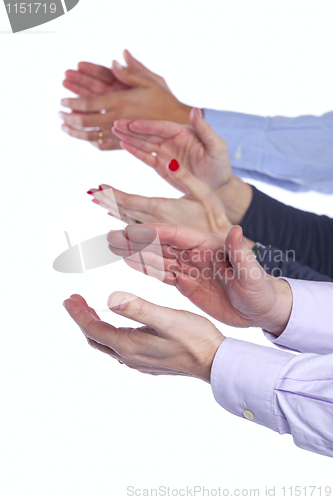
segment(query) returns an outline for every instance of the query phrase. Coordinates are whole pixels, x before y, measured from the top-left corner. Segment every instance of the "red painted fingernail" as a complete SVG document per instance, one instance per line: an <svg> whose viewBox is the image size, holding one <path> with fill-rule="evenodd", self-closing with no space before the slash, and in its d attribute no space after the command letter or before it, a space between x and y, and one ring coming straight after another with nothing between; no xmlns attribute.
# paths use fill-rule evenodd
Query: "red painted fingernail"
<svg viewBox="0 0 333 500"><path fill-rule="evenodd" d="M102 185L97 186L99 187L99 190L103 190L103 189Z"/></svg>
<svg viewBox="0 0 333 500"><path fill-rule="evenodd" d="M171 171L177 171L179 167L179 164L177 160L176 159L172 159L168 166Z"/></svg>
<svg viewBox="0 0 333 500"><path fill-rule="evenodd" d="M87 194L92 195L97 191L99 190L94 189L90 189L92 190L87 191Z"/></svg>
<svg viewBox="0 0 333 500"><path fill-rule="evenodd" d="M95 204L99 204L99 201L98 200L94 198L93 200L92 198L92 202L97 203Z"/></svg>

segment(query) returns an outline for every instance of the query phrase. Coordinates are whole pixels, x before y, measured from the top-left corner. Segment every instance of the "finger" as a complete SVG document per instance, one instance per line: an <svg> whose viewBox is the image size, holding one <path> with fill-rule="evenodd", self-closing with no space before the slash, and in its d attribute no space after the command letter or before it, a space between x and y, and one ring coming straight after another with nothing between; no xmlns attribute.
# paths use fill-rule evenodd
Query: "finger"
<svg viewBox="0 0 333 500"><path fill-rule="evenodd" d="M135 223L150 223L161 222L159 218L157 216L143 212L131 210L129 209L121 209L122 214L123 213Z"/></svg>
<svg viewBox="0 0 333 500"><path fill-rule="evenodd" d="M76 94L81 97L88 97L93 95L93 93L89 90L81 86L77 83L71 80L67 79L64 79L62 83L63 87Z"/></svg>
<svg viewBox="0 0 333 500"><path fill-rule="evenodd" d="M175 273L179 271L180 267L180 263L175 259L165 257L161 254L158 254L152 251L143 250L134 254L130 256L126 257L126 259L140 264L143 266L148 265L162 271L169 271Z"/></svg>
<svg viewBox="0 0 333 500"><path fill-rule="evenodd" d="M198 179L191 173L186 169L180 165L176 159L172 159L167 168L167 173L170 178L178 185L180 190L190 195L199 200L203 200L212 195L212 191L209 185L202 181Z"/></svg>
<svg viewBox="0 0 333 500"><path fill-rule="evenodd" d="M79 72L90 76L101 81L102 82L108 85L112 85L114 83L115 79L111 69L103 66L87 62L78 62L78 68Z"/></svg>
<svg viewBox="0 0 333 500"><path fill-rule="evenodd" d="M126 63L129 68L134 71L143 75L149 76L152 77L152 76L156 77L157 75L150 70L140 62L136 59L133 56L126 48L123 52L123 56Z"/></svg>
<svg viewBox="0 0 333 500"><path fill-rule="evenodd" d="M65 73L66 80L73 82L85 89L89 91L93 94L105 94L111 91L111 86L98 79L91 76L78 71L71 70L67 70Z"/></svg>
<svg viewBox="0 0 333 500"><path fill-rule="evenodd" d="M209 152L215 153L221 151L225 152L227 147L225 142L210 126L207 121L203 119L201 110L197 108L192 108L190 115L191 123L196 132L198 136L205 146L206 150Z"/></svg>
<svg viewBox="0 0 333 500"><path fill-rule="evenodd" d="M126 292L113 292L108 299L108 307L115 313L148 326L158 332L161 337L167 338L168 336L167 332L170 327L174 327L174 322L179 316L175 310L156 305L134 295ZM151 336L150 341L159 341L158 336ZM138 335L142 334L138 331Z"/></svg>
<svg viewBox="0 0 333 500"><path fill-rule="evenodd" d="M148 147L153 148L153 145L158 145L162 143L164 139L158 136L147 134L139 133L132 131L129 127L132 121L123 119L116 119L113 124L112 129L113 133L118 137L134 144L135 145L134 139L139 141L140 139L144 143L148 143ZM152 148L151 151L155 151Z"/></svg>
<svg viewBox="0 0 333 500"><path fill-rule="evenodd" d="M235 276L243 282L246 283L260 282L260 278L264 278L266 273L265 272L256 259L252 251L244 239L242 228L239 226L234 226L230 229L225 241L225 245L228 256L235 273Z"/></svg>
<svg viewBox="0 0 333 500"><path fill-rule="evenodd" d="M114 60L112 63L112 71L116 78L121 82L131 87L141 86L143 87L152 86L152 80L148 77L144 76L128 67L122 66L118 61Z"/></svg>
<svg viewBox="0 0 333 500"><path fill-rule="evenodd" d="M70 298L65 300L63 304L65 308L70 315L87 337L114 350L119 354L118 349L121 350L128 337L128 329L124 329L120 333L118 329L111 325L95 318L93 314L83 305L82 301Z"/></svg>
<svg viewBox="0 0 333 500"><path fill-rule="evenodd" d="M170 247L170 256L177 258L180 250L194 250L200 247L203 253L208 249L208 259L211 253L220 249L224 250L224 240L217 236L196 229L188 226L165 224L153 224L133 225L128 226L123 230L112 231L108 233L107 240L112 247L120 249L132 248L136 251L146 248L159 250L161 248L164 255L164 247Z"/></svg>
<svg viewBox="0 0 333 500"><path fill-rule="evenodd" d="M142 135L128 134L118 130L116 127L112 126L111 130L114 135L120 140L126 142L130 144L136 148L141 150L145 152L153 153L157 153L159 151L160 147L159 143L158 145L159 138L157 142L154 140L152 141L150 140L151 136L144 136Z"/></svg>
<svg viewBox="0 0 333 500"><path fill-rule="evenodd" d="M102 189L101 193L115 201L115 203L121 205L124 209L137 210L141 212L151 213L155 211L160 199L158 198L151 198L138 195L129 194L106 185L101 184Z"/></svg>
<svg viewBox="0 0 333 500"><path fill-rule="evenodd" d="M127 223L128 224L135 224L137 223L137 219L130 217L125 211L120 208L122 207L115 206L117 207L110 206L110 201L108 200L106 201L95 198L94 199L93 197L92 202L105 209L108 210L108 214L114 217ZM97 192L94 196L98 196Z"/></svg>
<svg viewBox="0 0 333 500"><path fill-rule="evenodd" d="M63 120L65 124L73 127L90 128L100 128L109 129L112 122L112 113L76 113L67 113L60 111L58 116Z"/></svg>
<svg viewBox="0 0 333 500"><path fill-rule="evenodd" d="M164 78L158 75L150 70L132 56L128 50L124 50L123 55L128 67L141 74L145 76L148 76L157 83L168 91L170 92L170 90L165 81Z"/></svg>
<svg viewBox="0 0 333 500"><path fill-rule="evenodd" d="M114 137L111 131L107 129L102 130L91 130L93 131L80 130L71 126L66 124L62 124L61 129L66 133L72 137L82 140L89 141L89 142L96 141L102 141L99 143L108 142L114 142L119 144L118 139Z"/></svg>
<svg viewBox="0 0 333 500"><path fill-rule="evenodd" d="M132 120L128 126L130 131L141 134L153 135L164 139L168 139L178 134L183 130L184 126L172 122L164 121L142 120Z"/></svg>
<svg viewBox="0 0 333 500"><path fill-rule="evenodd" d="M136 242L141 243L156 244L173 246L181 250L195 248L208 242L211 245L216 245L224 244L224 240L216 236L187 226L166 224L149 224L151 225L133 226L127 226L124 231L124 235L131 241L131 244Z"/></svg>
<svg viewBox="0 0 333 500"><path fill-rule="evenodd" d="M87 337L88 344L93 348L108 355L121 362L124 363L124 361L114 350L109 347L99 343Z"/></svg>
<svg viewBox="0 0 333 500"><path fill-rule="evenodd" d="M123 92L119 91L118 92L110 93L105 95L93 96L89 97L69 98L65 98L60 101L61 105L70 109L87 113L99 112L102 110L110 110L115 108L120 99ZM113 123L114 119L113 120L109 123Z"/></svg>

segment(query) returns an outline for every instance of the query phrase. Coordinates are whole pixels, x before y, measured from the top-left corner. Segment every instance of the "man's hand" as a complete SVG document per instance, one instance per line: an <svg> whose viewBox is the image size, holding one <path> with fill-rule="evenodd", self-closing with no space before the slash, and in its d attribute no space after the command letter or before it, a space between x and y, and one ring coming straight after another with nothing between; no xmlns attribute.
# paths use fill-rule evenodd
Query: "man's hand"
<svg viewBox="0 0 333 500"><path fill-rule="evenodd" d="M272 277L266 273L256 260L249 247L244 240L241 227L236 226L231 229L225 241L220 237L185 226L151 224L138 226L127 226L125 230L110 232L107 237L110 250L117 255L123 256L126 263L134 269L159 279L174 286L200 308L216 319L226 324L237 327L260 327L276 335L281 334L288 322L292 306L292 295L290 287L286 281Z"/></svg>
<svg viewBox="0 0 333 500"><path fill-rule="evenodd" d="M63 85L68 89L78 94L80 98L68 98L61 101L62 105L71 109L72 113L61 112L60 116L64 121L63 130L73 137L89 141L102 150L119 149L119 143L112 133L111 128L114 121L119 118L132 119L146 119L153 120L166 119L181 123L189 123L189 115L191 107L184 105L174 97L163 78L150 71L132 56L128 51L124 51L124 57L128 67L123 67L114 60L111 69L85 62L79 63L77 71L68 70ZM98 132L102 131L103 135L99 139ZM92 128L96 130L84 130Z"/></svg>
<svg viewBox="0 0 333 500"><path fill-rule="evenodd" d="M94 310L90 307L80 295L73 295L64 302L64 306L86 337L89 345L109 355L130 367L144 373L155 375L179 375L196 377L209 383L212 363L216 353L221 343L225 338L210 321L205 318L189 312L171 309L155 305L126 292L115 292L109 297L108 306L113 312L143 324L141 328L116 328L100 319Z"/></svg>

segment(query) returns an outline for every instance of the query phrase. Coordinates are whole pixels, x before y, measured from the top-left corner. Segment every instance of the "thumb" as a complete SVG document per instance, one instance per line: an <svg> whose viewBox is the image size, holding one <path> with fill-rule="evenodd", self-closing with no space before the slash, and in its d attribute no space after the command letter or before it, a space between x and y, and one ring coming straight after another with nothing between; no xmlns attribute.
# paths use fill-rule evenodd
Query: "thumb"
<svg viewBox="0 0 333 500"><path fill-rule="evenodd" d="M225 142L210 126L207 121L203 118L201 110L197 108L192 108L190 116L191 123L197 135L200 139L208 152L213 153L222 151L224 152L227 147Z"/></svg>
<svg viewBox="0 0 333 500"><path fill-rule="evenodd" d="M170 91L163 77L160 76L150 70L140 62L136 59L133 56L128 50L124 50L123 55L128 67L129 68L142 75L150 78L160 85L164 87L166 89Z"/></svg>
<svg viewBox="0 0 333 500"><path fill-rule="evenodd" d="M125 292L113 292L108 299L108 306L113 312L145 325L154 329L160 332L161 325L163 325L163 332L174 326L175 322L177 311L151 303L135 295Z"/></svg>
<svg viewBox="0 0 333 500"><path fill-rule="evenodd" d="M249 283L254 284L256 282L260 284L265 277L265 272L256 259L252 251L244 239L242 228L239 226L233 226L229 231L225 241L225 245L236 279L243 283Z"/></svg>
<svg viewBox="0 0 333 500"><path fill-rule="evenodd" d="M139 86L147 86L151 81L151 79L147 77L142 75L130 68L122 66L119 62L114 60L112 63L112 70L117 79L123 83L127 85L132 87Z"/></svg>
<svg viewBox="0 0 333 500"><path fill-rule="evenodd" d="M167 172L169 177L174 180L178 184L181 191L190 195L197 199L201 200L211 193L211 189L210 186L196 177L184 167L180 165L176 159L172 159L167 167Z"/></svg>

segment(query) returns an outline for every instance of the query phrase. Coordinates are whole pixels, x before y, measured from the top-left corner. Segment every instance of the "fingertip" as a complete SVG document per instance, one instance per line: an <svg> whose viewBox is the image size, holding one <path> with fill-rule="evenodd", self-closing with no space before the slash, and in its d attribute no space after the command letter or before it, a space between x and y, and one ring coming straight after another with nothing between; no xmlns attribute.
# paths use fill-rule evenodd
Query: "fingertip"
<svg viewBox="0 0 333 500"><path fill-rule="evenodd" d="M112 310L116 310L120 311L125 309L126 306L128 301L126 297L123 293L119 292L113 292L109 297L107 301L107 303L108 307Z"/></svg>
<svg viewBox="0 0 333 500"><path fill-rule="evenodd" d="M191 110L190 115L190 117L191 121L195 121L197 119L203 118L203 116L202 112L200 108L193 107Z"/></svg>
<svg viewBox="0 0 333 500"><path fill-rule="evenodd" d="M117 60L113 60L112 63L112 67L119 71L123 70L124 68Z"/></svg>

